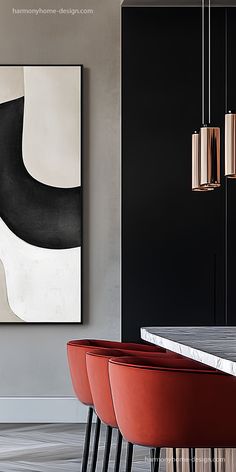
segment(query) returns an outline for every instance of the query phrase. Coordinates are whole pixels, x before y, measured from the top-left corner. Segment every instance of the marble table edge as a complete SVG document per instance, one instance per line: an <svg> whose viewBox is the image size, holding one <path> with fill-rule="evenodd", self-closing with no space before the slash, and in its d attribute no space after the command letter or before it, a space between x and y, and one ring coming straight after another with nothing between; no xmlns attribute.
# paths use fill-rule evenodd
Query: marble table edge
<svg viewBox="0 0 236 472"><path fill-rule="evenodd" d="M165 338L163 335L154 334L150 330L154 329L154 327L142 327L141 330L141 338L145 341L159 346L181 355L202 363L236 377L236 362L231 361L199 349L194 347L194 348L180 342L168 339L168 332ZM156 326L155 329L159 329ZM161 329L165 329L162 326Z"/></svg>

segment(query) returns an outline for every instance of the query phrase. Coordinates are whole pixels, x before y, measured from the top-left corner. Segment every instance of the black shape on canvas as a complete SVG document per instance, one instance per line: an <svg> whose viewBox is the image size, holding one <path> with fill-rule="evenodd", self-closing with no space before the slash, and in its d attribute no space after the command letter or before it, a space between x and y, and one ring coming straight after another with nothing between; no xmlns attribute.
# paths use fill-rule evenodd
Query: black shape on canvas
<svg viewBox="0 0 236 472"><path fill-rule="evenodd" d="M24 108L24 97L0 104L0 216L12 232L27 243L40 247L52 249L65 249L81 246L81 187L67 188L59 188L46 185L33 178L28 172L23 162L22 149L22 143Z"/></svg>

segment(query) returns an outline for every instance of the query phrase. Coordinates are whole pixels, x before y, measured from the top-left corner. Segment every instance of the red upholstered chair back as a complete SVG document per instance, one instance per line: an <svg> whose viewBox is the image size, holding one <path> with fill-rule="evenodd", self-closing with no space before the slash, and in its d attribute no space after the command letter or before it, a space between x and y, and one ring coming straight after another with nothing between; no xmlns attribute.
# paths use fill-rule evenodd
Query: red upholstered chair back
<svg viewBox="0 0 236 472"><path fill-rule="evenodd" d="M87 370L90 387L94 406L97 414L104 423L112 427L117 428L117 423L112 400L108 367L109 359L116 356L121 357L129 355L132 353L132 357L139 356L148 356L161 358L170 357L169 353L163 352L145 352L125 350L105 349L98 349L91 352L87 352L86 356ZM173 354L170 358L174 359Z"/></svg>
<svg viewBox="0 0 236 472"><path fill-rule="evenodd" d="M132 443L150 447L236 447L236 408L235 404L236 392L236 377L225 374L197 363L192 363L185 359L161 358L155 358L142 359L126 357L109 360L109 374L114 408L119 429L126 440Z"/></svg>
<svg viewBox="0 0 236 472"><path fill-rule="evenodd" d="M70 371L73 387L76 395L81 402L87 405L93 405L93 402L88 379L86 363L86 352L102 348L115 349L124 348L129 351L134 350L138 350L144 352L165 352L164 349L153 346L145 345L134 343L123 343L114 341L83 339L85 340L75 340L67 342L67 352Z"/></svg>

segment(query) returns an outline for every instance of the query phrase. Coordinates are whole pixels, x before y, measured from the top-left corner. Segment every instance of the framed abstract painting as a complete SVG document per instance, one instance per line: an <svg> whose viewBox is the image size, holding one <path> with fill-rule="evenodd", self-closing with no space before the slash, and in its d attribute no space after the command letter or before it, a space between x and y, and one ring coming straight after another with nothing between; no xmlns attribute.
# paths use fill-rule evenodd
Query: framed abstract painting
<svg viewBox="0 0 236 472"><path fill-rule="evenodd" d="M82 323L81 287L82 267L82 194L81 164L82 79L82 66L16 66L0 66L0 323Z"/></svg>

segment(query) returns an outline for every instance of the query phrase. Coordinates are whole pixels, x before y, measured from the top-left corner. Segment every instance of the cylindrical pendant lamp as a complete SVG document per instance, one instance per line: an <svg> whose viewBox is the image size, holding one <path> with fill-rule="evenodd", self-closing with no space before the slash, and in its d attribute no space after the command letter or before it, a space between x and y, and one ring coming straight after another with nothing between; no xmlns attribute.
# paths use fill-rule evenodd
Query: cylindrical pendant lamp
<svg viewBox="0 0 236 472"><path fill-rule="evenodd" d="M220 128L216 127L205 127L200 128L200 186L205 187L215 188L220 187Z"/></svg>
<svg viewBox="0 0 236 472"><path fill-rule="evenodd" d="M200 191L200 175L199 150L199 135L196 131L192 136L192 190L195 191Z"/></svg>
<svg viewBox="0 0 236 472"><path fill-rule="evenodd" d="M225 176L229 177L230 178L236 178L236 114L231 113L227 113L225 116Z"/></svg>
<svg viewBox="0 0 236 472"><path fill-rule="evenodd" d="M192 135L192 191L213 190L220 186L220 128L211 126L211 42L211 0L208 0L208 117L207 121L208 125L206 125L205 107L206 103L205 98L205 83L206 79L205 74L205 0L201 0L202 4L202 126L199 133Z"/></svg>
<svg viewBox="0 0 236 472"><path fill-rule="evenodd" d="M213 188L211 187L201 187L200 184L200 152L199 139L200 141L199 133L196 132L192 134L192 190L195 191L206 191L213 190Z"/></svg>

